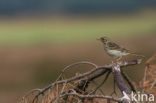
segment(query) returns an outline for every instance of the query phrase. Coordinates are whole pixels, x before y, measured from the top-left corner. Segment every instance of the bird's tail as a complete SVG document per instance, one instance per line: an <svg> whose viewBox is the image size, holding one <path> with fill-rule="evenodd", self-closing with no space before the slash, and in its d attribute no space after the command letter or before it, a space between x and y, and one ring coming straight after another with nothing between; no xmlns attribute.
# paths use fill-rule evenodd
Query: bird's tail
<svg viewBox="0 0 156 103"><path fill-rule="evenodd" d="M145 56L143 55L138 54L134 53L129 53L132 55L136 55L134 56L145 58Z"/></svg>

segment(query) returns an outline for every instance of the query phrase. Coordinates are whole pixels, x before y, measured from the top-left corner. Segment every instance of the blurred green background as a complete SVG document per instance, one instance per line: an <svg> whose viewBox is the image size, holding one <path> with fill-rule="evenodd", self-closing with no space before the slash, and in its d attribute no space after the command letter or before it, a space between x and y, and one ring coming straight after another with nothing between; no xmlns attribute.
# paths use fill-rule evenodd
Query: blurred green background
<svg viewBox="0 0 156 103"><path fill-rule="evenodd" d="M135 1L129 0L108 0L104 1L100 0L82 0L76 1L70 0L66 1L62 0L12 0L14 1L6 0L1 0L0 3L0 103L6 103L15 102L27 92L34 88L41 88L54 81L57 77L61 69L70 64L79 61L89 61L101 65L110 63L113 59L105 54L101 43L100 43L95 39L104 35L110 37L114 41L129 49L134 52L142 54L146 56L144 61L150 57L156 49L156 2L153 0L139 0ZM140 81L142 79L144 67L144 62L140 65L131 67L125 69L129 76L136 82ZM76 71L81 73L90 69L91 68L86 69L86 66L81 65L68 72L74 74ZM108 91L112 90L112 79L103 87ZM135 59L136 57L129 56L128 59Z"/></svg>

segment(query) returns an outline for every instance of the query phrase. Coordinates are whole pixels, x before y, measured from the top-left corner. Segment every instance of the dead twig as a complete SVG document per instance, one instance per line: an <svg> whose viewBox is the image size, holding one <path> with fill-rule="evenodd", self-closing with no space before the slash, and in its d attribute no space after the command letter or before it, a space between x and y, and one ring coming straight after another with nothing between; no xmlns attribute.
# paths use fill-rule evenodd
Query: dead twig
<svg viewBox="0 0 156 103"><path fill-rule="evenodd" d="M91 99L94 98L98 98L107 99L118 102L121 102L123 100L120 98L115 98L111 96L97 95L85 95L79 94L75 92L71 92L73 93L66 93L61 96L62 97L66 96L69 95L67 96L71 95L76 96L82 99L85 98Z"/></svg>
<svg viewBox="0 0 156 103"><path fill-rule="evenodd" d="M80 79L89 75L100 69L111 69L109 67L105 66L100 66L102 67L98 67L93 69L88 72L81 74L78 76L73 77L68 79L55 82L42 89L41 92L38 93L35 97L33 101L33 103L34 103L35 99L37 99L40 94L42 94L50 88L56 85L57 84L61 84L66 82L67 83L75 80Z"/></svg>
<svg viewBox="0 0 156 103"><path fill-rule="evenodd" d="M113 94L117 95L116 90L115 79L113 79L113 91L110 95L112 96Z"/></svg>
<svg viewBox="0 0 156 103"><path fill-rule="evenodd" d="M97 65L91 62L85 61L80 61L82 62L77 62L69 65L64 68L61 72L57 79L55 80L57 81L61 78L64 72L74 66L82 64L87 64L92 66L96 68L99 67Z"/></svg>
<svg viewBox="0 0 156 103"><path fill-rule="evenodd" d="M109 65L97 66L96 64L89 62L85 61L74 63L64 68L58 78L54 83L50 84L47 86L41 89L36 89L32 90L27 94L30 94L35 91L38 91L37 96L36 94L33 100L33 103L38 100L38 97L42 94L43 94L48 90L55 87L57 85L63 85L63 87L62 92L59 92L57 100L61 98L64 95L73 95L73 97L76 96L80 98L98 98L109 99L115 101L121 101L121 99L115 98L111 97L113 96L96 95L92 95L90 94L84 95L76 91L77 88L83 90L81 91L85 91L85 88L87 88L90 82L91 82L97 78L107 73L102 83L98 86L97 87L93 92L95 92L104 84L108 77L111 72L113 71L114 78L118 86L122 93L124 90L128 95L129 93L128 88L127 88L125 83L124 85L124 81L120 78L122 78L120 70L120 68L127 66L131 66L134 65L139 64L141 63L141 59L136 59L138 60L126 61L121 61L116 64L118 65L116 65L113 63L107 64ZM89 71L82 74L77 75L68 79L60 80L59 80L62 76L64 72L74 66L78 65L80 64L88 64L93 66L94 68ZM70 91L70 88L66 88L66 85L64 84L71 84L69 83L74 82L78 80L80 80L80 81L77 86L76 86L73 88L75 92L70 92L64 93L65 91L64 89L69 89ZM67 91L69 90L65 90Z"/></svg>
<svg viewBox="0 0 156 103"><path fill-rule="evenodd" d="M127 82L133 92L136 92L137 91L135 87L132 83L130 79L126 73L121 69L121 73L123 77Z"/></svg>
<svg viewBox="0 0 156 103"><path fill-rule="evenodd" d="M89 93L89 95L94 93L105 83L109 76L111 72L112 71L108 71L104 79L93 91Z"/></svg>

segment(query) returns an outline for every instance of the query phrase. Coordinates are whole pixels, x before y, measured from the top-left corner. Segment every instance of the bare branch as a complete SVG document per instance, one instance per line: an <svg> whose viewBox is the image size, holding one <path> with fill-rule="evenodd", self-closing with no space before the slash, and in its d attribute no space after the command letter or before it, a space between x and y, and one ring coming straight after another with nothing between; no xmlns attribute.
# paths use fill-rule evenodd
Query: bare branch
<svg viewBox="0 0 156 103"><path fill-rule="evenodd" d="M74 63L64 68L58 78L55 82L49 85L42 89L38 89L32 90L28 93L27 92L26 96L30 94L34 91L39 91L38 93L33 100L33 102L42 94L43 94L48 90L51 88L56 86L57 85L67 83L78 80L85 80L85 83L82 85L85 89L89 83L95 79L105 74L106 72L107 74L103 82L97 89L100 88L100 87L107 79L110 73L113 71L114 77L117 84L118 82L118 87L119 87L121 91L126 91L124 92L128 93L128 88L126 88L126 84L124 84L124 82L121 78L121 74L119 73L122 73L115 70L119 70L121 66L122 67L129 66L139 64L141 63L141 59L136 59L138 60L126 61L121 61L117 63L117 65L112 64L114 63L107 64L109 65L97 66L96 64L89 62L85 61L79 62ZM78 64L88 64L93 66L94 68L89 71L79 75L72 77L68 79L63 80L59 80L62 75L63 74L65 70L67 70L76 65L80 65ZM78 97L83 98L104 98L116 101L120 100L118 99L114 99L113 97L100 95L86 95L76 94ZM74 94L68 93L70 95L74 95L75 93ZM87 76L87 80L86 78ZM102 71L99 71L100 70ZM98 71L100 72L97 72Z"/></svg>
<svg viewBox="0 0 156 103"><path fill-rule="evenodd" d="M155 79L152 84L149 90L149 93L152 89L156 84L156 79Z"/></svg>
<svg viewBox="0 0 156 103"><path fill-rule="evenodd" d="M42 89L34 89L30 91L23 96L23 99L28 96L34 92L37 92L35 91L40 92L41 92Z"/></svg>
<svg viewBox="0 0 156 103"><path fill-rule="evenodd" d="M112 96L113 94L117 95L116 90L115 78L114 80L113 78L113 91L110 95Z"/></svg>
<svg viewBox="0 0 156 103"><path fill-rule="evenodd" d="M130 79L126 73L121 69L121 73L124 79L126 80L130 87L132 91L136 92L137 91L135 87L132 83Z"/></svg>
<svg viewBox="0 0 156 103"><path fill-rule="evenodd" d="M59 98L60 98L60 95L63 93L67 83L64 83L64 84L61 91L59 96L58 95L54 103L57 103Z"/></svg>
<svg viewBox="0 0 156 103"><path fill-rule="evenodd" d="M50 88L56 85L57 84L67 83L75 80L80 79L89 75L100 69L110 69L110 68L102 66L103 67L98 67L91 70L85 73L81 74L78 76L73 77L68 79L55 82L42 89L43 90L39 93L38 94L38 95L36 95L33 101L36 99L36 97L37 99L39 95L44 93L46 91ZM33 103L34 103L35 102L33 102Z"/></svg>
<svg viewBox="0 0 156 103"><path fill-rule="evenodd" d="M69 65L64 68L61 72L59 76L56 80L57 81L58 81L65 71L69 69L74 66L81 64L88 64L96 68L99 67L97 65L91 62L85 61L80 61L82 62L77 62Z"/></svg>
<svg viewBox="0 0 156 103"><path fill-rule="evenodd" d="M61 96L63 97L69 95L67 96L71 95L76 96L82 99L85 98L89 98L87 99L93 98L97 98L108 99L114 101L119 102L123 101L119 98L115 98L111 96L97 95L85 95L79 94L75 92L71 93L67 93Z"/></svg>
<svg viewBox="0 0 156 103"><path fill-rule="evenodd" d="M119 67L118 63L114 63L114 66L112 67L113 71L112 69L114 77L114 78L119 89L120 89L121 93L125 92L126 94L130 95L130 93L129 89L123 80L121 74L120 65Z"/></svg>
<svg viewBox="0 0 156 103"><path fill-rule="evenodd" d="M96 92L105 82L108 78L111 72L112 71L108 71L103 81L101 81L103 82L99 84L101 85L99 85L91 92L88 94L92 94Z"/></svg>

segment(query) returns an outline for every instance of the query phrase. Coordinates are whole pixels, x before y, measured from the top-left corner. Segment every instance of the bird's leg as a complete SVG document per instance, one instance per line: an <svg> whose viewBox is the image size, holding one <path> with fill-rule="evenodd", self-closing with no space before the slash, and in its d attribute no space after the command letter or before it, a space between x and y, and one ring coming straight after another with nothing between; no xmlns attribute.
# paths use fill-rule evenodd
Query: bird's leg
<svg viewBox="0 0 156 103"><path fill-rule="evenodd" d="M122 58L122 56L120 56L120 57L116 59L116 62L120 61Z"/></svg>

